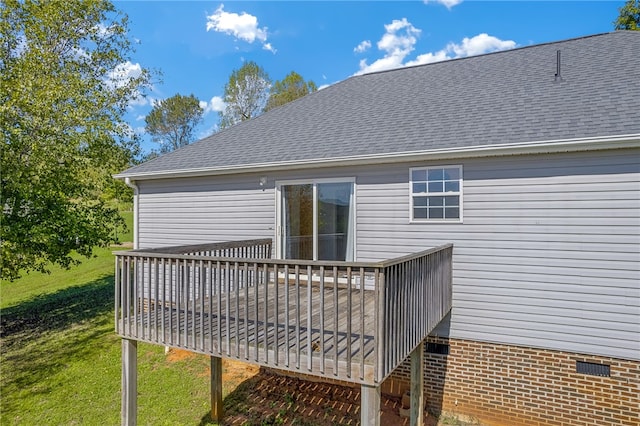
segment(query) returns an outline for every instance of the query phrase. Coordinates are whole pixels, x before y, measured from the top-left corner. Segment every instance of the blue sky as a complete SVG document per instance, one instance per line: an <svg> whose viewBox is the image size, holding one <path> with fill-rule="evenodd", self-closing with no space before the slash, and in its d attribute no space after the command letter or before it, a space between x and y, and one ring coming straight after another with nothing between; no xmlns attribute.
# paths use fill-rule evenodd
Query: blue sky
<svg viewBox="0 0 640 426"><path fill-rule="evenodd" d="M262 66L273 80L281 80L292 70L321 87L343 80L355 74L483 53L611 31L622 1L525 1L417 0L413 1L321 1L223 1L115 1L116 7L130 17L130 37L138 41L131 62L122 65L122 73L136 73L140 66L161 71L161 76L146 97L132 102L126 117L134 131L144 134L144 115L150 111L152 103L177 94L195 94L205 109L205 118L196 133L199 139L217 130L218 112L223 106L223 88L233 70L241 67L244 61L252 60ZM157 146L145 136L142 150L147 151Z"/></svg>

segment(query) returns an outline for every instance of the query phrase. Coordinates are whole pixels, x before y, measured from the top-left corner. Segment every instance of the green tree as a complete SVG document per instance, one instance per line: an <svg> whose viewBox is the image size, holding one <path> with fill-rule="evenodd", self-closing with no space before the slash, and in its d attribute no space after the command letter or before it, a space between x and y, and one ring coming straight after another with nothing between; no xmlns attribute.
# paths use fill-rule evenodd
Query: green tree
<svg viewBox="0 0 640 426"><path fill-rule="evenodd" d="M616 30L640 30L640 0L627 0L625 4L619 10L619 15L614 24Z"/></svg>
<svg viewBox="0 0 640 426"><path fill-rule="evenodd" d="M172 151L187 145L192 142L194 138L193 133L197 125L201 122L204 110L199 106L199 100L192 94L188 96L177 94L172 97L166 99L155 104L153 108L144 120L146 124L145 129L152 137L153 141L160 144L160 152L164 153Z"/></svg>
<svg viewBox="0 0 640 426"><path fill-rule="evenodd" d="M285 104L313 92L317 91L317 85L312 81L305 82L302 76L293 71L282 80L275 82L270 91L270 95L265 108L266 111Z"/></svg>
<svg viewBox="0 0 640 426"><path fill-rule="evenodd" d="M259 115L264 109L269 93L269 88L271 84L271 80L265 70L252 61L248 61L241 68L232 72L224 88L224 95L225 109L219 113L220 117L220 128L226 128Z"/></svg>
<svg viewBox="0 0 640 426"><path fill-rule="evenodd" d="M31 270L46 272L51 262L66 267L78 262L75 253L91 257L93 247L107 244L113 240L113 229L124 224L116 209L109 206L101 197L104 189L112 185L111 174L127 166L131 161L136 142L129 127L122 119L129 101L140 96L149 83L149 72L128 61L131 45L127 35L127 18L105 0L68 1L4 0L0 5L0 131L2 135L0 211L2 278L12 280Z"/></svg>

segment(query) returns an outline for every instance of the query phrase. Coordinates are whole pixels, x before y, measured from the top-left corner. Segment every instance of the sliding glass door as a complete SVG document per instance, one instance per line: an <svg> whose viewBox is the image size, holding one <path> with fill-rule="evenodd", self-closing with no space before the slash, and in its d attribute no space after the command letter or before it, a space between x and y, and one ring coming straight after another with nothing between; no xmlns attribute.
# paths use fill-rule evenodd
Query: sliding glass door
<svg viewBox="0 0 640 426"><path fill-rule="evenodd" d="M334 181L316 181L318 182L284 184L280 184L279 232L281 257L287 259L328 260L353 261L354 245L354 182Z"/></svg>

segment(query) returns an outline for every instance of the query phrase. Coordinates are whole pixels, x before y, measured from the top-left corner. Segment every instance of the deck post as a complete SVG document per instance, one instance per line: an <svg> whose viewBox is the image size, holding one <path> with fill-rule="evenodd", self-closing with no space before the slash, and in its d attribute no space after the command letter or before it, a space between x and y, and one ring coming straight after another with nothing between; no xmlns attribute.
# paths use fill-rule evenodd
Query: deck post
<svg viewBox="0 0 640 426"><path fill-rule="evenodd" d="M222 420L223 416L222 382L222 359L219 357L211 356L210 359L211 381L211 416L212 420L218 422Z"/></svg>
<svg viewBox="0 0 640 426"><path fill-rule="evenodd" d="M137 422L137 340L122 338L122 368L121 393L122 397L121 408L121 422L122 426L135 426Z"/></svg>
<svg viewBox="0 0 640 426"><path fill-rule="evenodd" d="M379 386L371 386L363 384L361 386L361 426L380 426L380 405L381 395Z"/></svg>
<svg viewBox="0 0 640 426"><path fill-rule="evenodd" d="M424 395L424 342L421 342L411 354L410 357L411 368L410 389L410 426L423 426Z"/></svg>

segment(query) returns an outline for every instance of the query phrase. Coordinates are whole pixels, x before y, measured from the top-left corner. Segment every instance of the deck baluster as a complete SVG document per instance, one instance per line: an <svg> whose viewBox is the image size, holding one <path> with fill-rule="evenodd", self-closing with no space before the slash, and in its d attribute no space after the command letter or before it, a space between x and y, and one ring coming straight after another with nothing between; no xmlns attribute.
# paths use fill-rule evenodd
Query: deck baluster
<svg viewBox="0 0 640 426"><path fill-rule="evenodd" d="M273 328L274 332L274 361L275 366L279 366L279 316L280 312L279 297L279 267L277 263L273 265L274 275L274 318L273 322L274 326Z"/></svg>
<svg viewBox="0 0 640 426"><path fill-rule="evenodd" d="M339 319L339 311L338 288L338 270L335 265L333 268L333 299L334 309L333 313L334 319L333 323L334 331L333 335L334 363L334 376L338 377L338 359L339 361L338 352L338 341Z"/></svg>
<svg viewBox="0 0 640 426"><path fill-rule="evenodd" d="M300 292L300 266L295 264L294 274L295 272L295 295L296 299L295 306L295 320L296 337L295 342L296 366L297 371L300 369L301 345L301 334L300 330L301 324L301 320L300 309L301 305Z"/></svg>
<svg viewBox="0 0 640 426"><path fill-rule="evenodd" d="M312 266L308 264L307 269L307 304L306 308L307 324L307 342L306 346L307 350L307 370L312 372L313 356L313 346L312 335L313 331L312 327L313 317L313 310L312 287Z"/></svg>
<svg viewBox="0 0 640 426"><path fill-rule="evenodd" d="M324 375L325 373L325 330L324 326L325 322L325 268L322 264L320 267L320 334L320 354L321 358L320 367L320 373Z"/></svg>
<svg viewBox="0 0 640 426"><path fill-rule="evenodd" d="M244 323L244 329L245 347L244 352L245 356L245 360L249 360L249 287L251 280L249 276L248 264L249 263L245 262L243 267L244 281L244 293L245 299L244 312L242 316Z"/></svg>

